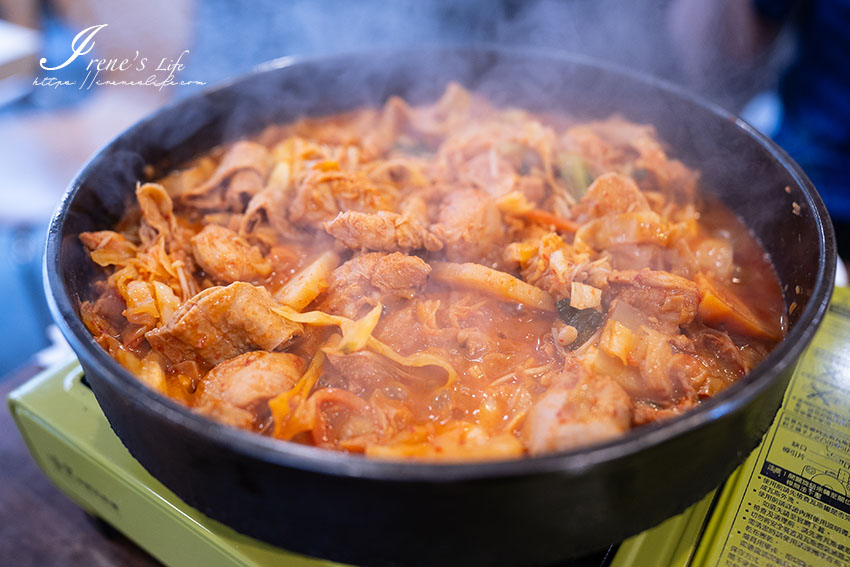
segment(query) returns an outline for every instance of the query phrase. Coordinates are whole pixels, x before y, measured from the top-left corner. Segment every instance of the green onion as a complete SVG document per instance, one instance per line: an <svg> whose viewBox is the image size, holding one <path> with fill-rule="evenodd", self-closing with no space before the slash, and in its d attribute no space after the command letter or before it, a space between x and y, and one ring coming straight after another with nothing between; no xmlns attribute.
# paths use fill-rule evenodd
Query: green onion
<svg viewBox="0 0 850 567"><path fill-rule="evenodd" d="M589 186L593 182L593 177L586 163L582 157L576 154L568 152L562 152L559 154L558 165L561 176L567 184L570 192L576 199L581 199Z"/></svg>

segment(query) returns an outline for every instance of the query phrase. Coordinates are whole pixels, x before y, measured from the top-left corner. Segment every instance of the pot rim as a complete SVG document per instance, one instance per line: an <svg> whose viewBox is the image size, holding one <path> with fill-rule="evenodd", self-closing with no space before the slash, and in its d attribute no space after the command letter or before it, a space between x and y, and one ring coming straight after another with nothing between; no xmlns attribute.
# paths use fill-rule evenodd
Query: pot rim
<svg viewBox="0 0 850 567"><path fill-rule="evenodd" d="M397 58L422 51L423 47L358 51L340 54L303 57L287 56L258 65L254 70L162 107L119 134L97 151L75 175L54 213L48 229L43 266L46 296L55 321L79 358L96 375L122 391L141 409L183 427L201 442L223 447L241 456L281 466L328 475L401 482L445 483L490 478L524 477L550 473L577 475L601 463L620 460L643 450L669 442L710 421L743 409L796 361L811 340L824 315L832 293L836 263L835 236L824 204L807 175L781 148L743 120L699 96L666 81L585 56L534 49L503 48L484 44L464 47L438 46L426 49L457 54L531 57L596 69L624 77L664 91L733 124L741 134L754 140L794 179L812 213L818 234L818 270L809 302L787 335L754 370L715 396L676 417L643 426L609 441L568 451L515 459L441 463L375 459L273 439L218 423L148 388L100 347L82 323L64 281L60 258L64 224L69 210L84 181L93 172L101 157L112 145L155 122L165 112L190 105L217 92L224 91L258 75L282 71L290 67L335 61L355 60L377 54Z"/></svg>

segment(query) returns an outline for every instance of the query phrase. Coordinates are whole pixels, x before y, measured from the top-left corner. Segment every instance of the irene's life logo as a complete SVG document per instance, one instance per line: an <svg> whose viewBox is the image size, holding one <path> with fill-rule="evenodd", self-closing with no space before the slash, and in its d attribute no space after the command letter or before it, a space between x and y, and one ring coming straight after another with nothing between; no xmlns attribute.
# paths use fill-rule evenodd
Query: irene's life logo
<svg viewBox="0 0 850 567"><path fill-rule="evenodd" d="M32 85L46 87L75 87L81 90L87 90L94 86L140 86L153 87L160 90L168 86L195 85L205 85L205 82L193 80L181 80L178 76L185 68L184 58L189 54L188 48L175 57L153 58L141 55L139 51L135 51L133 57L117 58L89 58L85 68L86 76L80 81L44 75L35 79ZM71 42L71 51L65 61L54 66L49 66L46 58L40 58L39 65L45 71L56 71L64 69L78 59L89 54L95 48L95 36L109 24L98 24L85 29L78 33ZM109 74L109 78L101 78L101 73Z"/></svg>

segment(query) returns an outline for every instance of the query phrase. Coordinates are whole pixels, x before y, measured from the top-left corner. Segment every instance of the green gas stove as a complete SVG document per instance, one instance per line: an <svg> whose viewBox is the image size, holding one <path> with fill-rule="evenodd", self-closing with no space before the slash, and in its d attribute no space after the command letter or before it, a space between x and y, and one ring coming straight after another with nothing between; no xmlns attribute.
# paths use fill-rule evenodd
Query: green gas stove
<svg viewBox="0 0 850 567"><path fill-rule="evenodd" d="M850 566L850 289L838 287L823 325L796 368L782 406L762 443L724 484L682 514L606 550L564 564L579 567L673 567ZM87 384L77 360L73 359L44 371L9 395L10 410L36 462L53 482L86 511L113 526L166 565L173 567L260 567L274 565L316 567L336 564L291 553L245 536L209 518L182 502L135 461L112 431Z"/></svg>

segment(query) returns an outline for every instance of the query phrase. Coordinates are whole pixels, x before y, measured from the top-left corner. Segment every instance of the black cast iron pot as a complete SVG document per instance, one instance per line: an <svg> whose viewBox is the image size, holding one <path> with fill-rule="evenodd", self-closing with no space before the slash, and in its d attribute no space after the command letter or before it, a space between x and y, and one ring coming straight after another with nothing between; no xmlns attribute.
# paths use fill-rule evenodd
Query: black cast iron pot
<svg viewBox="0 0 850 567"><path fill-rule="evenodd" d="M136 124L99 152L74 180L50 226L46 252L47 289L56 320L78 356L100 404L115 432L143 466L190 505L237 530L292 551L356 564L488 565L543 565L593 550L641 531L684 509L720 483L758 443L774 417L795 364L820 322L830 298L836 260L833 231L822 201L803 172L782 150L737 118L668 84L579 58L484 48L448 48L389 51L300 60L282 59L228 84L181 101ZM703 189L715 194L744 220L772 257L788 304L797 304L790 316L790 333L757 369L725 391L678 418L640 428L616 440L570 452L512 461L466 464L426 464L380 461L282 442L215 423L144 387L96 344L79 319L79 301L90 297L89 282L102 275L86 256L77 237L80 232L111 228L121 215L148 163L162 173L221 143L254 133L271 123L377 105L395 93L415 102L434 101L451 79L505 104L570 113L590 120L617 112L634 121L653 123L676 157L702 171Z"/></svg>

